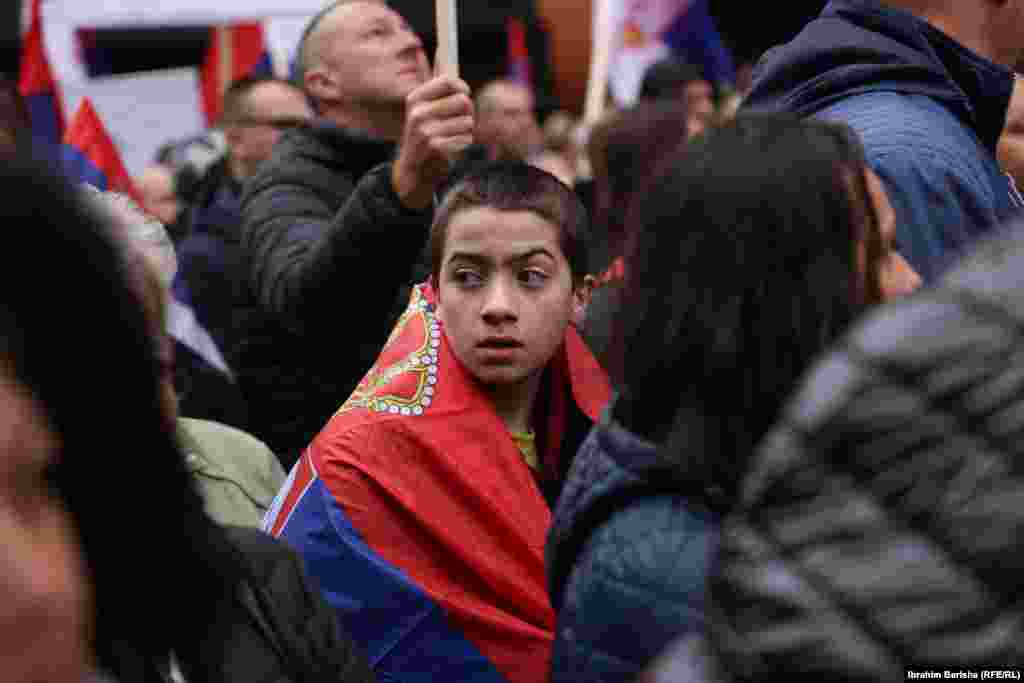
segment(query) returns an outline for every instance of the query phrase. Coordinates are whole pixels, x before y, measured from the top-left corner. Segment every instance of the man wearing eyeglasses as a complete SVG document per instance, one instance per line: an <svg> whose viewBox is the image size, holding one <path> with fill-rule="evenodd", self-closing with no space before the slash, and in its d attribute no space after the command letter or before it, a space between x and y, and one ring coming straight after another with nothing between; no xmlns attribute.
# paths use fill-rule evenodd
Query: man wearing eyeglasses
<svg viewBox="0 0 1024 683"><path fill-rule="evenodd" d="M184 222L185 234L178 246L179 268L174 284L176 299L189 303L201 326L207 330L223 355L230 360L240 342L246 313L252 306L247 306L244 261L241 240L241 199L243 185L271 155L274 146L285 130L310 123L313 113L303 93L286 81L267 77L247 77L234 82L225 93L222 118L218 126L227 142L227 154L204 174L190 200ZM248 428L248 418L243 414L233 416L230 421L235 427Z"/></svg>
<svg viewBox="0 0 1024 683"><path fill-rule="evenodd" d="M235 82L225 94L221 128L224 132L229 146L229 164L232 177L241 183L253 175L260 164L270 158L274 146L284 131L309 122L313 113L303 93L291 84L280 80L269 78L250 77Z"/></svg>

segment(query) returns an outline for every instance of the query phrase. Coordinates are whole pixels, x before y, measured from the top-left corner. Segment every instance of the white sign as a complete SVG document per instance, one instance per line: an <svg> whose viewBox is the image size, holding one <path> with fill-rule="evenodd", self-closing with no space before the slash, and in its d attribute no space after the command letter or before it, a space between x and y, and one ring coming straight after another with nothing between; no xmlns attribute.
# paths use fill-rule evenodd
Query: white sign
<svg viewBox="0 0 1024 683"><path fill-rule="evenodd" d="M136 176L152 161L156 151L161 144L200 133L205 129L199 97L198 73L192 67L89 80L65 85L63 95L69 116L76 112L81 98L88 95L119 152L129 174Z"/></svg>
<svg viewBox="0 0 1024 683"><path fill-rule="evenodd" d="M299 17L308 18L327 5L329 0L221 0L214 2L207 0L165 0L161 3L150 0L44 0L44 13L47 23L63 23L78 27L105 28L119 26L172 26L205 25L277 18Z"/></svg>

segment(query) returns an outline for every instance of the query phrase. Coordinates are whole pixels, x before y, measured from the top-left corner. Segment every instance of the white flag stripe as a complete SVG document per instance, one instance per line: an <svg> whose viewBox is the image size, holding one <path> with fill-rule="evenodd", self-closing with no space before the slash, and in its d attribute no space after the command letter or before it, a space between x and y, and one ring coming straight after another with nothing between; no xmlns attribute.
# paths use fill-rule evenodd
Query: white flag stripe
<svg viewBox="0 0 1024 683"><path fill-rule="evenodd" d="M168 306L167 330L171 337L180 342L197 354L210 365L228 376L233 377L231 371L216 344L209 334L200 324L191 309L172 297Z"/></svg>

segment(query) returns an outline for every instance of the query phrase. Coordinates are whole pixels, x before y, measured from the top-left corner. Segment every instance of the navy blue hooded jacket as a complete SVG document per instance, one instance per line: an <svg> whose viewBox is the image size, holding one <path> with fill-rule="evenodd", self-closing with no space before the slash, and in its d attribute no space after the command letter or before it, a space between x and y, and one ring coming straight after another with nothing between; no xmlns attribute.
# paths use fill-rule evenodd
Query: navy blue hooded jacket
<svg viewBox="0 0 1024 683"><path fill-rule="evenodd" d="M1003 129L1013 87L1012 71L980 57L913 14L882 5L876 0L833 0L793 41L769 50L757 66L754 86L744 105L750 110L784 112L846 122L863 140L870 165L883 180L898 217L897 235L902 253L928 283L979 236L1022 204L1010 178L1001 171L994 152Z"/></svg>
<svg viewBox="0 0 1024 683"><path fill-rule="evenodd" d="M558 618L553 649L551 683L608 683L632 680L677 637L703 633L705 582L717 542L718 516L693 497L683 495L653 444L641 439L614 420L609 406L600 425L596 425L576 455L554 513L546 549L550 595Z"/></svg>

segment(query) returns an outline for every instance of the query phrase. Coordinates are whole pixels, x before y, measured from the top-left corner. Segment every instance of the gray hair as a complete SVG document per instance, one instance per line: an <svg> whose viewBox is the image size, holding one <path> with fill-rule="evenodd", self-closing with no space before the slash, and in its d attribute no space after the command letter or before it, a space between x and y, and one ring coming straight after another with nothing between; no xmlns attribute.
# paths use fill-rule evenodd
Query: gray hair
<svg viewBox="0 0 1024 683"><path fill-rule="evenodd" d="M165 288L169 289L177 271L178 264L174 246L163 224L158 220L147 214L135 201L126 195L117 192L100 190L91 185L83 184L82 188L85 200L113 224L115 237L130 252L129 256L136 255L142 258L148 267L152 268Z"/></svg>

